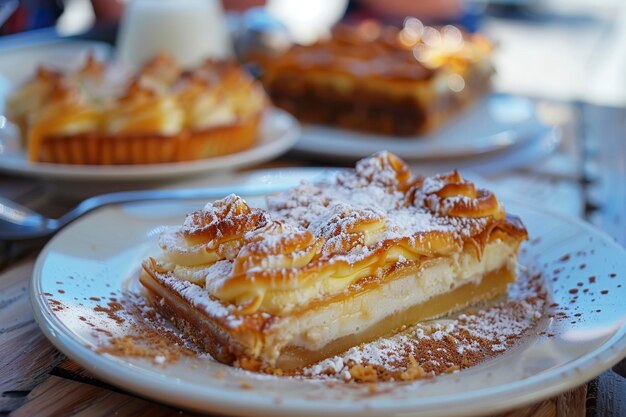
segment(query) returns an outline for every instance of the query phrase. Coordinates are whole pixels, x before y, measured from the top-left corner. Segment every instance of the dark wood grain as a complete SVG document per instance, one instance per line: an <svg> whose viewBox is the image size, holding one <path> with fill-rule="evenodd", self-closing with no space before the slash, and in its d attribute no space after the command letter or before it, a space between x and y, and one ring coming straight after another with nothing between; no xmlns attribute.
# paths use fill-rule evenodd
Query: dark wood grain
<svg viewBox="0 0 626 417"><path fill-rule="evenodd" d="M609 370L601 375L593 381L590 398L588 398L588 417L593 417L626 416L626 378L611 370Z"/></svg>
<svg viewBox="0 0 626 417"><path fill-rule="evenodd" d="M573 390L564 393L556 397L506 413L496 416L499 417L585 417L586 413L585 403L587 391L586 384Z"/></svg>
<svg viewBox="0 0 626 417"><path fill-rule="evenodd" d="M0 275L0 394L0 411L9 411L20 405L24 400L24 395L34 388L42 381L47 378L49 371L62 361L63 357L42 334L34 320L28 299L27 283L32 269L33 262L32 258L24 261Z"/></svg>
<svg viewBox="0 0 626 417"><path fill-rule="evenodd" d="M11 417L29 417L33 416L48 417L59 416L76 417L80 416L101 417L115 416L120 417L166 417L170 416L193 415L179 410L164 406L128 395L96 386L54 376L50 376L27 396L25 404L11 413Z"/></svg>

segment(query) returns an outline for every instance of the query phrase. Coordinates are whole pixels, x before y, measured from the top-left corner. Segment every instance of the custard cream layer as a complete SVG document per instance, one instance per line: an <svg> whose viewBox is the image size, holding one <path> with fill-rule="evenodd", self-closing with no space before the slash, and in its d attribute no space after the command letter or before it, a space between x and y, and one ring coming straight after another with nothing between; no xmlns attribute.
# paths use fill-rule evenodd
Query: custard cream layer
<svg viewBox="0 0 626 417"><path fill-rule="evenodd" d="M210 90L199 94L192 102L187 104L188 108L188 123L191 128L195 130L200 130L213 128L223 126L231 125L257 115L261 112L265 105L265 95L256 85L252 84L238 87L228 88L224 85L217 91Z"/></svg>
<svg viewBox="0 0 626 417"><path fill-rule="evenodd" d="M434 259L416 274L401 274L396 278L353 296L309 310L302 314L283 317L266 336L266 343L262 346L257 344L256 349L266 349L255 353L263 357L277 359L283 347L290 346L301 347L311 351L317 351L333 341L347 335L358 333L394 314L426 301L438 295L448 293L453 289L469 283L479 283L484 275L505 268L514 271L516 262L516 247L500 240L496 240L487 244L480 260L471 249L454 256Z"/></svg>
<svg viewBox="0 0 626 417"><path fill-rule="evenodd" d="M182 110L174 98L165 96L148 99L129 100L126 102L120 103L114 108L109 111L106 118L106 129L108 134L158 134L166 136L176 135L182 130L184 118Z"/></svg>

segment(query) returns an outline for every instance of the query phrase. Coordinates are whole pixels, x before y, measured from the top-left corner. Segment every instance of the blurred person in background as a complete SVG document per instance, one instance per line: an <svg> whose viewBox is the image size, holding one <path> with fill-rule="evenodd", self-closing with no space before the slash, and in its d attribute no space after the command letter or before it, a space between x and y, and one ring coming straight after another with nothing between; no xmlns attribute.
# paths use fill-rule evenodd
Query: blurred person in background
<svg viewBox="0 0 626 417"><path fill-rule="evenodd" d="M109 26L117 24L123 12L126 0L8 0L0 2L0 6L11 8L9 17L0 27L0 35L5 35L55 26L58 20L66 10L77 6L84 7L86 3L91 3L94 19L94 26ZM375 18L391 24L401 24L405 16L415 16L427 22L442 23L461 23L473 30L473 23L463 21L467 14L467 8L462 0L351 0L347 8L346 19L352 21L367 18ZM267 1L261 0L222 0L225 10L241 12L247 9L264 5Z"/></svg>
<svg viewBox="0 0 626 417"><path fill-rule="evenodd" d="M462 0L422 0L418 1L404 0L359 0L350 2L349 11L356 17L377 18L391 23L398 22L402 22L405 17L409 16L413 16L429 22L454 21L460 18L463 14L465 10Z"/></svg>
<svg viewBox="0 0 626 417"><path fill-rule="evenodd" d="M6 35L55 26L66 9L74 7L79 3L91 3L96 26L101 25L109 25L118 23L128 0L77 0L0 0L0 7L6 7L10 15L4 23L0 22L0 35ZM252 7L265 5L265 0L226 0L222 2L226 10L236 11L240 12Z"/></svg>
<svg viewBox="0 0 626 417"><path fill-rule="evenodd" d="M2 3L2 7L7 9L4 13L9 14L8 18L0 27L0 34L5 35L44 28L54 26L57 20L63 12L63 6L60 1L50 0L31 0L13 1L9 0Z"/></svg>
<svg viewBox="0 0 626 417"><path fill-rule="evenodd" d="M77 4L77 2L70 0L8 0L0 3L4 7L13 9L8 18L0 27L0 35L6 35L51 27L56 25L58 20L62 15L67 7L71 7L72 3ZM119 0L91 0L91 4L97 25L114 24L118 22L124 9L124 2Z"/></svg>

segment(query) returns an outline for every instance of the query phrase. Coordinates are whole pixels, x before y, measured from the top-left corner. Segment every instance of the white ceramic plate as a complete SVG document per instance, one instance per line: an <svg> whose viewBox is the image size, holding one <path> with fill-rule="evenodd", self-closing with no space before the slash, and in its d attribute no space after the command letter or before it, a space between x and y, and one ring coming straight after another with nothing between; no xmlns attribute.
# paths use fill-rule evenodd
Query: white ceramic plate
<svg viewBox="0 0 626 417"><path fill-rule="evenodd" d="M272 109L266 113L263 120L258 143L252 148L234 154L194 161L175 163L135 165L98 166L54 164L44 163L31 163L26 160L26 155L22 149L12 149L2 150L2 142L0 138L0 171L26 176L44 178L48 180L69 180L79 182L90 181L128 181L169 179L197 174L229 170L255 164L269 160L285 152L293 146L300 133L299 123L290 114L278 109ZM0 133L2 127L0 122Z"/></svg>
<svg viewBox="0 0 626 417"><path fill-rule="evenodd" d="M367 395L367 387L339 384L332 386L319 382L257 375L218 363L209 358L189 357L170 365L158 365L146 359L129 359L96 352L97 334L80 317L90 312L98 303L89 297L107 297L126 288L143 257L157 251L156 236L163 225L180 224L185 214L204 205L201 201L137 203L103 208L80 219L55 236L42 251L35 265L30 291L35 317L46 336L65 354L102 379L143 396L184 408L217 413L244 415L371 416L376 415L463 416L493 413L543 399L583 383L613 365L626 354L626 288L622 288L626 271L626 252L607 236L581 221L570 219L520 203L508 202L507 210L521 216L529 230L533 242L524 245L520 263L545 273L549 302L556 302L570 309L569 314L581 314L580 318L558 319L545 316L539 321L537 331L526 334L514 348L475 367L456 373L410 383L399 383L374 395ZM105 316L100 319L112 331L123 335L126 324L117 324ZM575 303L569 290L584 280L588 293L579 291ZM553 269L564 268L558 281L552 281ZM63 305L62 310L48 303L51 296ZM252 385L247 389L241 386L242 377ZM248 201L257 205L262 199L251 197ZM594 284L586 284L590 276L596 276ZM216 377L218 370L224 377Z"/></svg>
<svg viewBox="0 0 626 417"><path fill-rule="evenodd" d="M534 102L525 98L503 94L491 94L462 113L457 117L432 134L420 136L404 138L359 132L318 125L303 125L302 137L295 146L296 150L315 156L344 160L354 160L362 158L380 150L387 150L396 154L407 160L426 160L474 157L513 148L544 135L550 129L538 117Z"/></svg>
<svg viewBox="0 0 626 417"><path fill-rule="evenodd" d="M492 175L526 167L534 164L550 155L558 149L562 139L561 129L557 127L552 127L533 140L528 141L516 147L505 149L498 153L478 155L470 158L452 159L439 159L411 161L411 165L415 171L423 175L430 175L457 169L463 171L469 171L483 175Z"/></svg>

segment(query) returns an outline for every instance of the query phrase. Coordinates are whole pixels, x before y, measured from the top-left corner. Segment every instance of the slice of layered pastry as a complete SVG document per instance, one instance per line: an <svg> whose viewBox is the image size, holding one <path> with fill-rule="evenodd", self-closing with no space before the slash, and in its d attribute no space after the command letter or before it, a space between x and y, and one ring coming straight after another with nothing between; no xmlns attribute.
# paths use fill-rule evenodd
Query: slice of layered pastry
<svg viewBox="0 0 626 417"><path fill-rule="evenodd" d="M7 101L7 116L20 126L29 161L34 162L86 165L125 165L171 163L209 158L236 153L253 147L257 142L264 113L267 106L267 98L261 85L235 63L208 61L193 69L183 70L173 58L161 54L153 57L137 73L131 74L112 62L104 63L90 57L82 68L75 71L61 72L40 68L35 77L16 90Z"/></svg>
<svg viewBox="0 0 626 417"><path fill-rule="evenodd" d="M240 197L232 195L208 204L202 209L187 216L182 226L167 230L160 237L161 253L145 260L141 280L158 310L195 342L220 361L255 370L262 368L287 369L302 367L361 343L389 334L403 326L445 315L505 293L508 285L514 280L518 247L528 234L519 219L505 213L504 207L491 192L476 187L456 172L432 177L414 177L406 164L392 154L384 152L358 162L355 169L320 183L303 183L294 189L267 197L266 208L252 208Z"/></svg>
<svg viewBox="0 0 626 417"><path fill-rule="evenodd" d="M425 26L416 18L407 18L402 29L383 25L367 20L357 25L337 25L330 36L310 45L293 47L281 54L254 58L263 69L262 80L274 104L293 114L302 122L332 125L336 127L359 130L397 137L413 136L434 131L490 90L493 71L492 56L493 44L480 34L470 34L452 26L437 28Z"/></svg>

